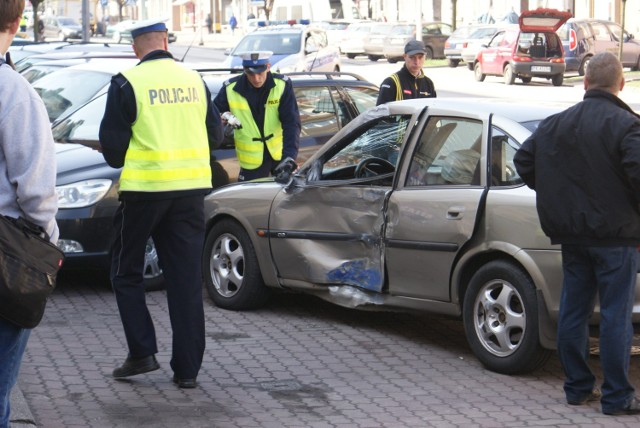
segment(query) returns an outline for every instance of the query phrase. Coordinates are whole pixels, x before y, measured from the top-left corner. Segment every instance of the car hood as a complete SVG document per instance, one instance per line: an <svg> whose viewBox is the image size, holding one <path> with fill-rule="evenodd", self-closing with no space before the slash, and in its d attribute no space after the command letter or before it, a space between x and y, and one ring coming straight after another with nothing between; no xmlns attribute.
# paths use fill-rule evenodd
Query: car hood
<svg viewBox="0 0 640 428"><path fill-rule="evenodd" d="M120 169L113 169L106 163L102 154L96 150L87 147L80 144L62 143L56 143L56 156L57 176L56 185L62 185L72 183L78 181L99 178L108 178L113 179L119 177Z"/></svg>
<svg viewBox="0 0 640 428"><path fill-rule="evenodd" d="M556 9L539 8L537 9L523 12L518 19L521 31L526 32L556 32L560 27L563 24L573 16L570 12L561 11Z"/></svg>

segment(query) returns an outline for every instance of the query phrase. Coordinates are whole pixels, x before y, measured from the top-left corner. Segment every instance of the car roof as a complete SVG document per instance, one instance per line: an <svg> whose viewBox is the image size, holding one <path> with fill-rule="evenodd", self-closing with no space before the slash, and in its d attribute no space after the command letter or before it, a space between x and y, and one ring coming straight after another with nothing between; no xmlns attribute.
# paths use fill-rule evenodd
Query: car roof
<svg viewBox="0 0 640 428"><path fill-rule="evenodd" d="M100 58L113 57L117 58L122 57L128 58L129 57L136 57L131 47L130 51L117 50L113 51L104 50L94 51L87 51L81 50L77 51L71 50L72 51L64 50L66 51L55 50L40 54L30 56L31 59L62 60L92 58Z"/></svg>
<svg viewBox="0 0 640 428"><path fill-rule="evenodd" d="M67 69L78 70L84 70L108 73L110 73L114 75L122 71L133 67L139 63L139 59L135 58L94 58L92 61L68 67Z"/></svg>
<svg viewBox="0 0 640 428"><path fill-rule="evenodd" d="M551 102L543 103L537 101L528 103L515 100L498 100L491 98L455 98L430 98L406 100L389 103L387 104L392 112L396 107L409 107L415 110L416 113L429 106L454 111L460 113L467 113L471 115L482 114L494 114L506 117L517 122L521 123L543 119L551 115L559 112L567 108L568 104Z"/></svg>

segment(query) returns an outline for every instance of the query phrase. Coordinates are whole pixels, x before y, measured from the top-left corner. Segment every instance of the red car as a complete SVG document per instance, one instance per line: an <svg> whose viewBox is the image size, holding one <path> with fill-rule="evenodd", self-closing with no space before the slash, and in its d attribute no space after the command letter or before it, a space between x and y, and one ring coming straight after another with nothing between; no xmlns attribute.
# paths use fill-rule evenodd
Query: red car
<svg viewBox="0 0 640 428"><path fill-rule="evenodd" d="M552 9L539 9L523 12L520 16L518 25L509 26L498 32L491 40L487 46L480 50L474 63L474 74L477 81L483 81L487 75L503 76L505 84L512 85L517 77L524 83L529 83L533 77L539 77L551 80L554 86L562 86L566 65L564 59L564 52L562 42L556 32L561 25L571 17L571 13Z"/></svg>

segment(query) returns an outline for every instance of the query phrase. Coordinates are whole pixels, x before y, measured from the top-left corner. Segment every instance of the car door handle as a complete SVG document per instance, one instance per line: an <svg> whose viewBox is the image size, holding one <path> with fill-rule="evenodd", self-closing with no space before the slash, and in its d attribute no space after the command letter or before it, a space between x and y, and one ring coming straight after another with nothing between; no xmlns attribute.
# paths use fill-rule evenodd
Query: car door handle
<svg viewBox="0 0 640 428"><path fill-rule="evenodd" d="M462 219L464 214L465 208L464 206L452 206L448 208L447 213L447 219L452 220L460 220Z"/></svg>

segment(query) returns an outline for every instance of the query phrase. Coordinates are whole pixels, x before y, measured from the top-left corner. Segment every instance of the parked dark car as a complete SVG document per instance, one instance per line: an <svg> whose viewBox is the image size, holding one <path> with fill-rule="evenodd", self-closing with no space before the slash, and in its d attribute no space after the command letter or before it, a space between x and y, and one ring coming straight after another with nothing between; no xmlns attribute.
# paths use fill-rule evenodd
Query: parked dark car
<svg viewBox="0 0 640 428"><path fill-rule="evenodd" d="M55 123L52 129L57 145L57 188L59 203L57 219L60 230L59 246L66 252L65 270L94 268L106 272L108 267L110 246L113 234L112 218L118 205L117 194L120 170L109 167L100 153L90 147L99 147L98 138L99 125L105 108L106 93L102 92L85 105ZM302 121L300 160L306 159L326 141L361 112L375 105L378 92L377 86L357 76L346 73L313 73L291 73L291 77L298 102ZM215 154L217 158L212 164L214 174L213 185L217 187L235 180L239 169L232 144L230 148L218 150ZM150 239L145 257L145 279L148 290L161 287L164 280L153 242ZM224 81L230 77L229 71L202 70L203 76L212 93L217 93Z"/></svg>
<svg viewBox="0 0 640 428"><path fill-rule="evenodd" d="M562 41L565 54L566 71L577 71L579 75L583 76L587 65L591 57L597 53L608 51L617 55L620 47L619 39L622 33L622 27L614 22L596 19L578 19L572 18L560 27L557 32ZM622 65L629 68L633 71L640 69L640 44L633 35L625 31L623 37Z"/></svg>
<svg viewBox="0 0 640 428"><path fill-rule="evenodd" d="M571 17L571 13L552 9L539 9L523 12L520 16L518 26L512 25L497 33L486 47L480 50L474 63L474 76L477 81L483 81L487 75L502 76L506 85L514 84L516 78L520 78L524 84L529 83L533 77L540 77L552 81L553 86L561 86L563 82L565 69L564 52L560 38L556 32L561 25Z"/></svg>
<svg viewBox="0 0 640 428"><path fill-rule="evenodd" d="M416 40L416 23L395 24L384 41L383 54L390 64L402 60L404 52L404 46L411 40ZM425 45L426 50L425 59L438 59L445 58L444 50L446 41L452 33L452 29L450 25L442 22L428 22L422 24L422 40Z"/></svg>

